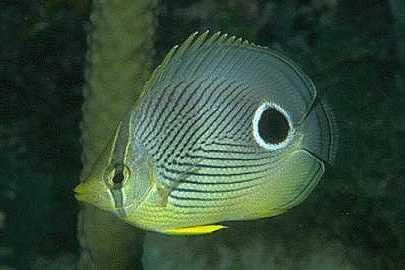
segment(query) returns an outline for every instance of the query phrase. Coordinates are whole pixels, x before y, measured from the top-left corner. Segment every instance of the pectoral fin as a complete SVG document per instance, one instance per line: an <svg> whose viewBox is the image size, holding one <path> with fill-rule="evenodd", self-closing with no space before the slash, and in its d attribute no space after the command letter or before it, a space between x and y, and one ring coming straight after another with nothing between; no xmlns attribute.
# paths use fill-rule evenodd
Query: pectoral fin
<svg viewBox="0 0 405 270"><path fill-rule="evenodd" d="M214 224L215 225L206 225L190 227L186 227L170 229L162 230L162 233L173 235L196 235L212 233L213 232L222 229L227 228L226 226Z"/></svg>

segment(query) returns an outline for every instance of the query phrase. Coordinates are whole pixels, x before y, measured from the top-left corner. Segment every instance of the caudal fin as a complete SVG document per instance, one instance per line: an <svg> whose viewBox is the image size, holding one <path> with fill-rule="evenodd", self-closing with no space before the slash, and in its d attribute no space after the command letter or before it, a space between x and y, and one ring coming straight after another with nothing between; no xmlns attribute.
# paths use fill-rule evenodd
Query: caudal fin
<svg viewBox="0 0 405 270"><path fill-rule="evenodd" d="M328 105L326 100L323 99L315 105L305 121L303 126L304 132L304 140L303 145L305 149L323 161L330 165L334 164L338 146L338 130L334 114Z"/></svg>

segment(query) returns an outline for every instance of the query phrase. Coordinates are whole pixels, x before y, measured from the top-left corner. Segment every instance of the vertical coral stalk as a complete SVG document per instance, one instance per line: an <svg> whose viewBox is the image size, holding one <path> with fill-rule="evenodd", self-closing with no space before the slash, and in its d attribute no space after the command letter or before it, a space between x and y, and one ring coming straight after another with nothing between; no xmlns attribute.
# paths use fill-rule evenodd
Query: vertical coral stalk
<svg viewBox="0 0 405 270"><path fill-rule="evenodd" d="M81 124L83 151L82 157L83 169L81 177L83 182L92 165L112 135L113 130L122 116L135 101L141 91L144 82L150 73L153 53L153 39L156 24L154 11L158 0L94 0L91 16L91 26L88 41L88 46L86 84L84 90L83 120ZM142 247L142 235L140 231L124 223L110 214L85 204L79 213L78 236L82 250L79 265L79 269L112 269L116 270L125 269L134 269Z"/></svg>

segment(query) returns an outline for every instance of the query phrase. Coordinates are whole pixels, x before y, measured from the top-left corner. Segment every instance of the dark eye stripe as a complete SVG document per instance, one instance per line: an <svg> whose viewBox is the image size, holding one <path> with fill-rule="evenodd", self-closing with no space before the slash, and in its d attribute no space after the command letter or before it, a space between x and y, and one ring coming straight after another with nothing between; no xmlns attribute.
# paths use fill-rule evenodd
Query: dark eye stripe
<svg viewBox="0 0 405 270"><path fill-rule="evenodd" d="M127 216L127 212L126 211L123 207L124 203L123 193L121 189L110 189L114 201L114 205L116 209L115 211L117 211L116 213L121 217L125 217Z"/></svg>
<svg viewBox="0 0 405 270"><path fill-rule="evenodd" d="M114 164L121 164L124 162L125 158L125 153L129 138L130 134L129 125L130 118L130 114L127 114L120 124L119 124L113 146L112 156L111 157L110 166L114 166Z"/></svg>
<svg viewBox="0 0 405 270"><path fill-rule="evenodd" d="M111 168L115 167L116 171L112 179L105 179L108 181L113 181L114 185L109 188L113 199L116 210L116 214L123 217L127 216L127 212L122 208L124 204L124 196L121 183L124 179L120 178L125 176L123 174L123 169L122 165L125 164L126 156L126 151L129 143L129 139L131 135L130 124L131 118L131 114L128 113L120 123L117 129L116 135L114 139L112 155L111 155L109 164L107 168L113 169ZM106 173L110 173L108 170Z"/></svg>

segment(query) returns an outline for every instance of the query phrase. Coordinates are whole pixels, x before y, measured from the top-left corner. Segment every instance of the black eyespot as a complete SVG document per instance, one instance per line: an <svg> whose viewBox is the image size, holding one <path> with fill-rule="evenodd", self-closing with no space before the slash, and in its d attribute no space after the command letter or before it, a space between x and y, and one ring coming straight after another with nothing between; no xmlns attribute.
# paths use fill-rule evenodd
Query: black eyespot
<svg viewBox="0 0 405 270"><path fill-rule="evenodd" d="M290 128L288 120L285 115L275 108L269 107L263 111L258 122L258 131L259 135L265 143L274 144L278 144L282 142L287 138Z"/></svg>

